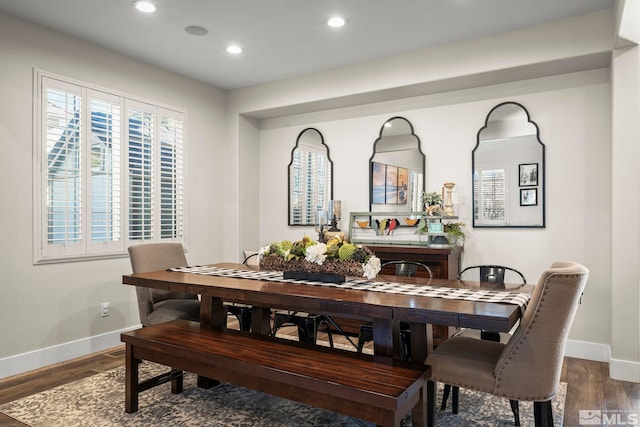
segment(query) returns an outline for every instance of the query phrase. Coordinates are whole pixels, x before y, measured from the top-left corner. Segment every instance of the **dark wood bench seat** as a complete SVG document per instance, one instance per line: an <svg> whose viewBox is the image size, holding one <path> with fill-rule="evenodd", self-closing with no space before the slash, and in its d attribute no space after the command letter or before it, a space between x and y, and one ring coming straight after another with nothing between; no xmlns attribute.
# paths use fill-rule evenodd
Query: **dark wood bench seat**
<svg viewBox="0 0 640 427"><path fill-rule="evenodd" d="M423 365L411 365L373 356L315 346L232 330L203 328L199 323L183 320L176 320L124 333L120 337L126 345L126 394L125 411L130 413L138 410L138 393L168 381L172 381L172 393L182 392L182 378L179 370L187 371L207 378L211 378L372 422L384 426L400 426L402 419L413 409L413 425L426 425L425 389L429 368ZM138 364L140 360L148 360L174 368L170 373L140 382L138 376Z"/></svg>

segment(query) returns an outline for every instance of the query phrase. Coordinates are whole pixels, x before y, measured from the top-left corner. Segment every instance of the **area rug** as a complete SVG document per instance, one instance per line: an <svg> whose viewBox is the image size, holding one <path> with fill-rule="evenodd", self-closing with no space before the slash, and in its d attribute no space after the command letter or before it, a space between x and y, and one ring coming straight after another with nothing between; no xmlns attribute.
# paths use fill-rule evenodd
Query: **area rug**
<svg viewBox="0 0 640 427"><path fill-rule="evenodd" d="M212 426L253 426L268 427L335 426L352 427L373 425L360 420L224 383L207 390L196 387L196 376L188 373L185 377L183 394L170 394L170 384L165 384L140 394L139 412L127 415L124 411L124 366L113 370L80 380L0 406L1 412L31 427L104 427L127 426L137 427L162 426L182 426L189 427ZM489 395L461 389L459 414L453 415L449 411L438 413L437 426L513 426L513 417L507 400L495 398ZM553 403L555 426L561 426L567 385L563 383ZM533 412L531 403L521 402L521 426L533 426ZM141 366L141 378L157 374L167 368L145 361ZM403 423L410 426L410 418ZM440 388L438 396L443 396Z"/></svg>

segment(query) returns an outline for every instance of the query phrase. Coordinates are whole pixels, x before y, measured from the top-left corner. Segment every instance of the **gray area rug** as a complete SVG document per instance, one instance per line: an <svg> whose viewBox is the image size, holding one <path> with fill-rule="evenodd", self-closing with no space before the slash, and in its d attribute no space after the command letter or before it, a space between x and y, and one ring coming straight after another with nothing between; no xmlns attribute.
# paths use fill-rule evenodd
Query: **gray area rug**
<svg viewBox="0 0 640 427"><path fill-rule="evenodd" d="M125 414L124 409L124 367L103 373L0 406L0 411L32 427L74 427L78 426L97 427L131 426L135 427L164 426L259 426L263 427L336 426L373 426L363 421L227 384L223 384L207 390L196 387L196 375L186 374L183 393L175 395L170 393L170 384L165 384L140 394L140 410L133 414ZM438 413L437 426L513 426L513 418L508 401L485 394L461 389L459 415L452 415L449 411ZM553 404L555 425L561 427L567 385L562 383ZM533 412L531 402L520 402L522 426L533 426ZM157 374L167 368L145 361L141 366L141 378ZM441 387L437 396L443 396ZM409 418L404 425L411 425Z"/></svg>

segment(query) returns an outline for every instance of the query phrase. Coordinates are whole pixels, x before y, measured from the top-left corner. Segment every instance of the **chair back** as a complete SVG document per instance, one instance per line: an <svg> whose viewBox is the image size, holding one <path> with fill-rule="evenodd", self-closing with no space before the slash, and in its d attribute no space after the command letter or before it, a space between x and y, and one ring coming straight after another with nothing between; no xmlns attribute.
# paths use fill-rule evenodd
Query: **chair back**
<svg viewBox="0 0 640 427"><path fill-rule="evenodd" d="M505 283L505 275L507 271L510 271L519 277L523 284L527 283L524 275L516 269L509 267L498 265L478 265L476 266L470 266L465 268L458 274L457 279L461 280L462 274L468 271L476 269L479 270L479 280L482 282L488 282L501 284Z"/></svg>
<svg viewBox="0 0 640 427"><path fill-rule="evenodd" d="M133 273L138 273L162 270L173 267L183 267L188 265L182 244L178 243L149 243L129 246L128 250ZM198 299L197 295L187 293L161 290L142 287L136 287L136 291L141 322L145 326L147 323L147 315L153 311L153 305L161 301L171 299Z"/></svg>
<svg viewBox="0 0 640 427"><path fill-rule="evenodd" d="M259 255L258 251L246 250L243 251L244 257L243 264L249 266L259 266Z"/></svg>
<svg viewBox="0 0 640 427"><path fill-rule="evenodd" d="M588 278L588 269L577 263L566 261L555 262L541 276L535 288L530 301L521 320L520 325L502 351L494 371L496 382L494 394L522 401L546 401L555 395L559 383L567 337Z"/></svg>
<svg viewBox="0 0 640 427"><path fill-rule="evenodd" d="M433 278L431 270L427 265L419 262L413 261L398 260L396 261L389 261L385 262L380 266L383 267L390 265L395 265L395 275L397 276L414 277L418 275L418 268L422 269L425 271L429 278Z"/></svg>

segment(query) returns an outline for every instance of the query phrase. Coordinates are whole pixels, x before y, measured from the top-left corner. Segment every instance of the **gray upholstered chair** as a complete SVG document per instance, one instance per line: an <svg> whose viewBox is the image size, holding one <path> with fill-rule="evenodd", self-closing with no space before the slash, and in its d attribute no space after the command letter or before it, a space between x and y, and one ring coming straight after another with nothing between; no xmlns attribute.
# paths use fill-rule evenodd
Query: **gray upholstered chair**
<svg viewBox="0 0 640 427"><path fill-rule="evenodd" d="M519 326L506 344L466 337L452 337L440 345L428 356L425 363L431 366L432 374L427 387L427 405L429 425L433 425L435 412L435 398L436 382L472 389L508 399L513 402L524 401L534 401L535 426L553 426L551 399L556 394L559 382L567 337L588 277L588 269L574 262L562 261L553 263L540 277Z"/></svg>
<svg viewBox="0 0 640 427"><path fill-rule="evenodd" d="M192 294L154 289L142 287L136 287L136 291L141 325L147 326L177 319L183 319L199 321L200 302L197 296ZM128 248L133 273L138 273L162 270L173 267L183 267L188 265L182 244L178 243L148 243L146 244L133 245Z"/></svg>

